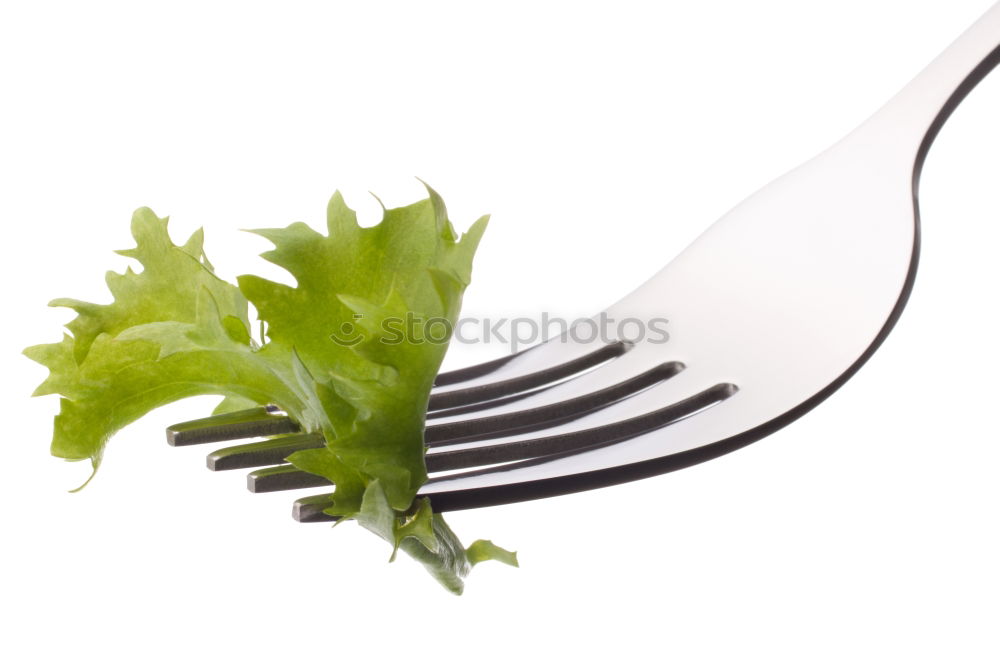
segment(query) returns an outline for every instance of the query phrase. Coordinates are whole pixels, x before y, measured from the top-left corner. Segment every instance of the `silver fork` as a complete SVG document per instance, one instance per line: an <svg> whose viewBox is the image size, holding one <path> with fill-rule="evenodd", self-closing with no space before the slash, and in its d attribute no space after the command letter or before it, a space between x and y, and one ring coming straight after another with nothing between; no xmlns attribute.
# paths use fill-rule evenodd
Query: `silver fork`
<svg viewBox="0 0 1000 666"><path fill-rule="evenodd" d="M919 251L918 181L926 154L941 126L970 90L1000 62L1000 4L994 6L883 108L833 147L755 193L719 220L653 278L600 314L612 320L668 318L669 341L629 340L585 343L573 335L554 338L522 353L438 376L430 399L426 432L429 481L421 490L438 512L465 509L570 493L648 477L703 462L750 444L799 418L843 385L872 355L898 320L913 284ZM282 436L221 449L208 455L209 468L217 470L273 465L249 473L249 490L260 492L322 486L328 481L279 464L294 450L324 446L320 435L304 434L277 407L269 406L170 426L167 441L179 445L276 435ZM328 521L329 494L297 499L292 515L301 522Z"/></svg>

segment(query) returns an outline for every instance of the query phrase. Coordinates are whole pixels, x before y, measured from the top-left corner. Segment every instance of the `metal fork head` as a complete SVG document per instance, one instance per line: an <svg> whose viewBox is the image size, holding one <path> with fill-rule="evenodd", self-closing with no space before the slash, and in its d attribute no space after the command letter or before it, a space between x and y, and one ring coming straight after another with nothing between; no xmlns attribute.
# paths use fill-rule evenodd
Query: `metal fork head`
<svg viewBox="0 0 1000 666"><path fill-rule="evenodd" d="M919 243L916 185L929 145L954 106L1000 61L1000 8L999 4L875 116L831 149L759 191L727 214L649 281L595 318L599 321L668 319L668 338L581 342L579 335L561 336L514 356L440 376L431 397L427 421L428 469L434 473L422 490L441 511L530 499L593 488L671 471L735 450L788 424L824 400L857 371L887 336L903 309L915 275ZM209 458L215 468L278 463L291 447L323 445L313 437L298 436L218 452ZM213 421L173 426L173 444L254 431L254 422L271 432L292 426L270 414L244 415L245 424L234 429L232 416L222 430ZM322 480L282 466L251 473L249 484L256 491L315 486ZM295 516L306 522L323 518L324 494L297 501Z"/></svg>
<svg viewBox="0 0 1000 666"><path fill-rule="evenodd" d="M616 343L537 372L456 390L450 373L439 377L439 386L452 384L449 391L436 391L447 407L430 412L425 437L428 446L427 465L437 482L519 469L601 448L675 422L732 396L737 387L721 383L675 401L662 402L652 411L636 413L636 395L663 387L684 371L683 363L666 362L614 383L611 371L631 373L626 365L611 366L606 360L623 356L632 346ZM270 438L275 433L293 431L297 426L273 407L255 409L175 425L168 428L168 441L176 446L259 436L269 439L222 448L207 455L209 468L216 471L273 465L250 472L247 487L256 493L324 486L330 482L280 463L294 450L324 446L322 437L308 432ZM500 501L469 493L439 495L431 491L437 510L451 510ZM295 518L309 522L334 519L322 513L329 503L325 495L303 499L295 504Z"/></svg>

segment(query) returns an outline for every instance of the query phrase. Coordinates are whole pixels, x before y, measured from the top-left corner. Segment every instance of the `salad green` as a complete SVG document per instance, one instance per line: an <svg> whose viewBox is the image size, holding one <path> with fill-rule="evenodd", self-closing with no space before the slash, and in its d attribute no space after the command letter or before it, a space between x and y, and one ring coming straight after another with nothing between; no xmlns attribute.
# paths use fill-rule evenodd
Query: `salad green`
<svg viewBox="0 0 1000 666"><path fill-rule="evenodd" d="M135 212L131 229L137 247L119 253L141 263L141 272L107 273L107 284L115 299L108 306L61 298L50 303L77 312L60 342L29 347L24 353L51 371L34 395L60 394L60 413L55 417L51 453L70 460L90 460L95 474L110 436L158 406L194 395L223 395L220 411L261 404L277 404L306 431L323 433L326 447L296 452L287 460L299 469L323 476L334 484L332 515L354 520L392 544L392 559L400 548L420 562L448 590L461 594L464 578L475 563L493 559L517 566L515 554L482 540L465 549L440 515L417 492L427 479L423 433L427 400L447 346L425 336L385 336L385 321L411 319L454 326L471 272L472 259L488 221L480 217L461 238L456 234L440 197L428 187L429 197L406 207L385 210L380 224L364 229L338 192L327 208L327 235L302 224L254 231L275 245L261 256L288 271L295 279L294 287L250 275L239 276L236 286L218 278L204 253L201 229L179 247L168 236L167 223L146 207ZM254 338L248 303L255 307L260 323L258 339Z"/></svg>

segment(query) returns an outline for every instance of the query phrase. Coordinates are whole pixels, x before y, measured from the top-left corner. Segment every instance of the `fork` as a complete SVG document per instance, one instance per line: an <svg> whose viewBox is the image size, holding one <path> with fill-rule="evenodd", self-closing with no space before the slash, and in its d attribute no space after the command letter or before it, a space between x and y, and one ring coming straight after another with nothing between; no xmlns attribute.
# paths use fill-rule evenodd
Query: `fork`
<svg viewBox="0 0 1000 666"><path fill-rule="evenodd" d="M425 435L429 479L420 492L440 512L502 504L592 489L670 472L737 450L791 423L822 402L848 380L880 346L900 316L913 285L919 253L918 183L924 160L940 128L963 98L1000 62L1000 7L998 3L872 117L829 149L755 193L725 215L651 279L576 331L602 320L666 318L670 323L668 340L620 339L608 343L572 333L553 338L521 353L437 376L429 402ZM280 463L295 450L325 446L321 435L304 433L276 406L270 405L169 426L168 443L177 446L250 438L267 438L218 450L207 456L210 470L260 467L247 476L250 491L266 492L324 486L330 482ZM302 522L332 521L329 493L301 498L293 504L293 518Z"/></svg>

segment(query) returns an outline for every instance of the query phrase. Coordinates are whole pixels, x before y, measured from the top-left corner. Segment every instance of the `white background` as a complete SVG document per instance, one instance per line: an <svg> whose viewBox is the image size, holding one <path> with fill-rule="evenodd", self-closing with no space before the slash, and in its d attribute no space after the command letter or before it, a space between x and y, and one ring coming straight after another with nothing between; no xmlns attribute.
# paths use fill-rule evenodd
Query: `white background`
<svg viewBox="0 0 1000 666"><path fill-rule="evenodd" d="M1000 658L1000 561L997 411L997 249L1000 245L1000 74L984 82L956 112L930 153L921 187L925 247L913 299L893 334L862 372L807 418L740 452L669 476L567 497L453 514L450 523L464 539L487 538L520 551L521 570L486 563L473 572L463 598L450 597L409 560L388 565L385 544L355 526L302 526L288 519L290 496L254 497L243 491L243 474L208 474L200 450L171 450L162 439L165 424L206 414L214 401L200 398L164 408L116 436L91 487L70 496L89 468L52 459L46 452L57 398L26 398L46 372L18 354L26 345L56 340L69 313L44 307L54 296L106 301L102 272L127 265L110 250L129 247L128 217L141 204L170 217L175 240L204 225L209 255L222 274L278 274L255 255L268 245L237 230L303 220L319 226L328 196L338 187L369 223L378 215L370 189L392 207L422 198L418 175L441 191L460 229L484 211L494 214L466 301L467 314L496 316L591 313L615 300L679 252L697 233L761 185L823 149L870 114L990 5L987 0L711 1L702 2L442 3L4 3L0 17L0 215L2 225L4 470L0 484L0 661L11 664L348 663L532 663L555 658L582 663L657 661L675 664L996 664ZM454 350L449 367L504 351L479 347Z"/></svg>

